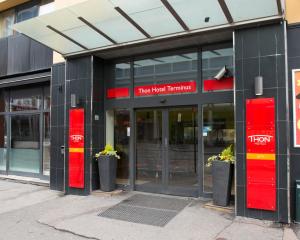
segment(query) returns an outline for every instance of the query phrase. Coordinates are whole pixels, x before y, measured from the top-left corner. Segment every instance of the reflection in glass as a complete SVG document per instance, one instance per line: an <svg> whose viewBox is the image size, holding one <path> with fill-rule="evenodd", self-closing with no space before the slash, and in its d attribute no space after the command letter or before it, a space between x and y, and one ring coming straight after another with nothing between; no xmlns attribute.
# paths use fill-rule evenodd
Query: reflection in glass
<svg viewBox="0 0 300 240"><path fill-rule="evenodd" d="M18 111L29 111L40 110L42 102L41 95L27 96L21 97L23 96L17 96L17 94L13 97L11 97L10 104L10 110L11 112Z"/></svg>
<svg viewBox="0 0 300 240"><path fill-rule="evenodd" d="M6 153L7 149L6 142L7 138L6 131L6 125L5 116L1 115L0 116L0 150L0 169L1 171L5 171L6 169Z"/></svg>
<svg viewBox="0 0 300 240"><path fill-rule="evenodd" d="M235 132L234 125L234 111L233 104L225 103L219 104L211 104L203 105L203 133L204 155L204 167L203 165L204 173L204 192L212 192L212 176L211 167L206 167L207 160L210 156L219 154L224 148L234 143L234 136Z"/></svg>
<svg viewBox="0 0 300 240"><path fill-rule="evenodd" d="M205 51L202 52L202 77L203 81L212 80L213 80L215 75L225 66L229 71L228 77L229 76L233 76L233 49L231 48L226 48L224 49L217 49L213 50Z"/></svg>
<svg viewBox="0 0 300 240"><path fill-rule="evenodd" d="M134 85L138 86L169 83L192 81L197 79L197 53L187 53L183 54L175 55L170 56L155 58L140 60L134 62Z"/></svg>
<svg viewBox="0 0 300 240"><path fill-rule="evenodd" d="M13 27L12 27L15 21L15 11L16 10L12 9L0 13L0 38L8 37L9 36L13 35Z"/></svg>
<svg viewBox="0 0 300 240"><path fill-rule="evenodd" d="M43 175L49 175L50 173L50 113L48 112L46 113L44 113L44 125L43 129L44 133L43 138Z"/></svg>
<svg viewBox="0 0 300 240"><path fill-rule="evenodd" d="M5 94L4 90L0 90L0 112L6 112L7 110L7 103L5 99Z"/></svg>
<svg viewBox="0 0 300 240"><path fill-rule="evenodd" d="M115 112L114 123L114 142L115 148L120 156L120 159L118 159L117 170L117 184L124 184L124 185L128 184L129 176L129 149L130 127L130 112L127 110L116 110Z"/></svg>
<svg viewBox="0 0 300 240"><path fill-rule="evenodd" d="M47 87L45 88L44 89L44 108L45 110L50 109L51 98L50 97L50 89L51 88Z"/></svg>
<svg viewBox="0 0 300 240"><path fill-rule="evenodd" d="M137 110L136 113L136 185L143 185L162 184L162 112L159 110Z"/></svg>
<svg viewBox="0 0 300 240"><path fill-rule="evenodd" d="M197 125L197 108L179 108L177 109L173 109L169 111L169 177L169 185L180 186L186 186L188 187L197 186L197 153L198 155L197 147L198 143L197 138L197 134L198 130Z"/></svg>
<svg viewBox="0 0 300 240"><path fill-rule="evenodd" d="M11 116L11 145L9 167L9 171L15 171L35 173L39 173L40 161L40 133L39 129L40 125L39 120L39 115L22 115L18 116Z"/></svg>

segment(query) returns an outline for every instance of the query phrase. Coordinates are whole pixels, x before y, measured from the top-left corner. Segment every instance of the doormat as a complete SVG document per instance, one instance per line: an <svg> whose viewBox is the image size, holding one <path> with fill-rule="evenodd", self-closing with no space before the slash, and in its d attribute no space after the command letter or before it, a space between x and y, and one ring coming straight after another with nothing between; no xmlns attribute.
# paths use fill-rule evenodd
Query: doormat
<svg viewBox="0 0 300 240"><path fill-rule="evenodd" d="M163 227L169 222L182 210L191 203L191 200L187 199L168 197L157 196L151 195L137 194L108 209L98 215L98 216L113 219L130 222L149 225Z"/></svg>

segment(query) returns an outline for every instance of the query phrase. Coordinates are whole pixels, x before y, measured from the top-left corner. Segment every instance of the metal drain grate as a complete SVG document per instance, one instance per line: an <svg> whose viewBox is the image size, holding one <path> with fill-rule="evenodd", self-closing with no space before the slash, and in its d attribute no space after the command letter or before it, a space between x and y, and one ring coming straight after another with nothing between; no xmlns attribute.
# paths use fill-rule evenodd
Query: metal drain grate
<svg viewBox="0 0 300 240"><path fill-rule="evenodd" d="M183 208L187 206L190 202L189 200L163 197L147 195L137 194L129 198L114 206L99 214L98 216L103 217L136 223L151 225L156 226L163 227L180 212Z"/></svg>

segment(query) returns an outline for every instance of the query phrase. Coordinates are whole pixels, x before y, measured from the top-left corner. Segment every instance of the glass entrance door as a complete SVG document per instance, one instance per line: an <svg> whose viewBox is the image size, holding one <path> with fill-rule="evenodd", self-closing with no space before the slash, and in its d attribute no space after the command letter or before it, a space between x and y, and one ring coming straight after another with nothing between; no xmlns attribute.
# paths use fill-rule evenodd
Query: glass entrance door
<svg viewBox="0 0 300 240"><path fill-rule="evenodd" d="M198 130L197 125L197 108L191 107L185 107L183 108L157 109L145 109L136 111L136 174L135 185L137 190L187 196L197 196L198 192L197 155L198 144L197 137Z"/></svg>

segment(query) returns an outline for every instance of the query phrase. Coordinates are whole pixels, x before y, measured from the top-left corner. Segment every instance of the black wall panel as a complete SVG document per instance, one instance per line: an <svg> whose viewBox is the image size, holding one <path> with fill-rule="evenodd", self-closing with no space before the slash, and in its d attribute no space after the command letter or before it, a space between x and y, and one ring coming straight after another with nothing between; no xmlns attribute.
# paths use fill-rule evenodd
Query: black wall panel
<svg viewBox="0 0 300 240"><path fill-rule="evenodd" d="M0 39L0 67L1 65L0 73L0 77L37 71L51 68L53 60L53 53L51 49L21 34L17 34L12 36L5 38Z"/></svg>
<svg viewBox="0 0 300 240"><path fill-rule="evenodd" d="M235 46L236 56L235 60L236 70L236 107L235 111L236 117L236 148L237 156L236 165L237 177L236 181L237 187L237 215L255 218L264 219L280 222L288 222L288 208L287 204L288 200L287 170L288 154L288 138L286 133L288 130L288 121L286 107L287 100L286 91L286 79L285 75L286 71L284 44L284 24L277 24L238 30L235 33ZM247 191L246 184L246 157L245 120L245 99L258 98L272 97L276 100L276 126L277 144L276 155L277 181L276 185L277 195L277 208L276 212L252 209L246 208L246 195ZM255 96L254 87L254 78L259 75L263 76L263 82L264 92L263 96Z"/></svg>
<svg viewBox="0 0 300 240"><path fill-rule="evenodd" d="M8 38L8 65L7 74L10 75L17 73L20 73L25 72L30 70L30 39L22 35L16 35Z"/></svg>
<svg viewBox="0 0 300 240"><path fill-rule="evenodd" d="M7 67L8 51L8 40L7 38L3 38L1 39L0 40L0 77L3 76L7 75Z"/></svg>
<svg viewBox="0 0 300 240"><path fill-rule="evenodd" d="M65 163L64 156L61 152L61 148L64 144L65 132L65 124L64 120L65 106L64 102L65 94L65 64L64 63L60 64L53 65L52 72L51 97L51 134L50 169L50 189L62 191L64 190L64 179Z"/></svg>

